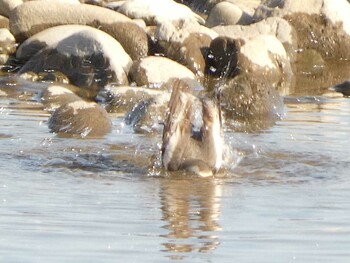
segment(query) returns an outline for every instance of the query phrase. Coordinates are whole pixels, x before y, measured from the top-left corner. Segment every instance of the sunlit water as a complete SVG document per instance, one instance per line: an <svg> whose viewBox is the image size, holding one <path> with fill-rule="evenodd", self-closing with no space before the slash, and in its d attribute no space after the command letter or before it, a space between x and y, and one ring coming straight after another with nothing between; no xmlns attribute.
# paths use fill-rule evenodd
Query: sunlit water
<svg viewBox="0 0 350 263"><path fill-rule="evenodd" d="M136 134L127 126L123 126L120 118L113 117L114 131L105 138L91 139L60 138L49 132L47 125L48 114L35 103L19 104L3 97L0 101L0 262L170 262L349 262L350 252L350 99L343 98L333 99L318 97L290 97L286 100L286 116L267 131L253 134L225 132L226 141L231 148L230 158L238 163L227 164L227 171L215 178L201 179L167 175L156 167L161 137Z"/></svg>

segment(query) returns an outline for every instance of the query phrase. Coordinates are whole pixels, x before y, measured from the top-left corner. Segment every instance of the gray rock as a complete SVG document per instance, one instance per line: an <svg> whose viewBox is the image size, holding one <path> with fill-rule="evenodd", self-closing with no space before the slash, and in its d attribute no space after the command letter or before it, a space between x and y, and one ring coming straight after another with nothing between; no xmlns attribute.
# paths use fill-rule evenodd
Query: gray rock
<svg viewBox="0 0 350 263"><path fill-rule="evenodd" d="M273 35L260 35L245 42L225 37L219 37L212 41L207 61L208 73L208 84L209 90L220 87L223 108L228 123L239 123L239 127L233 127L237 130L254 130L266 128L265 124L272 123L282 114L283 108L283 104L279 93L284 94L290 93L293 73L285 51L283 45Z"/></svg>
<svg viewBox="0 0 350 263"><path fill-rule="evenodd" d="M187 20L196 21L202 24L205 22L203 18L191 11L191 9L184 5L174 2L176 1L170 0L155 1L153 0L129 0L124 3L118 10L120 12L131 18L143 19L147 25L155 25L163 21L178 21Z"/></svg>
<svg viewBox="0 0 350 263"><path fill-rule="evenodd" d="M20 73L31 71L38 73L49 70L60 71L70 79L71 83L77 86L86 88L96 92L108 83L112 82L124 85L128 83L127 74L132 63L132 60L117 41L109 35L97 29L89 27L75 32L63 39L58 41L52 41L51 45L41 50L37 53L21 68Z"/></svg>
<svg viewBox="0 0 350 263"><path fill-rule="evenodd" d="M81 137L101 137L107 134L111 131L112 126L111 121L106 111L101 106L94 102L88 102L80 99L63 105L56 109L52 114L49 120L48 124L50 131L64 136L71 135L69 136L75 135Z"/></svg>
<svg viewBox="0 0 350 263"><path fill-rule="evenodd" d="M248 13L244 12L241 8L236 5L226 1L224 1L215 5L213 9L211 11L206 21L206 26L211 28L220 25L246 25L252 23L253 19L252 18Z"/></svg>
<svg viewBox="0 0 350 263"><path fill-rule="evenodd" d="M204 77L205 65L205 60L210 44L212 40L208 35L204 34L195 33L191 33L181 42L160 42L161 45L163 45L163 51L167 57L172 59L184 65L192 71L196 76L198 80L202 81Z"/></svg>
<svg viewBox="0 0 350 263"><path fill-rule="evenodd" d="M14 9L18 6L22 4L24 2L21 0L0 0L0 15L7 17L9 17L10 14L13 9Z"/></svg>
<svg viewBox="0 0 350 263"><path fill-rule="evenodd" d="M19 60L26 61L37 52L43 48L53 45L73 34L85 30L91 30L91 27L82 25L64 25L60 26L57 26L46 29L36 34L29 38L21 44L17 51L16 56ZM125 51L129 54L132 59L139 59L148 55L148 41L146 33L140 28L132 22L120 22L104 27L104 31L115 38L123 47Z"/></svg>
<svg viewBox="0 0 350 263"><path fill-rule="evenodd" d="M86 4L72 4L48 1L29 1L31 2L26 2L14 9L10 16L10 29L18 41L21 42L33 35L47 28L59 25L73 24L101 26L121 22L130 22L131 20L127 17L119 13L109 9Z"/></svg>
<svg viewBox="0 0 350 263"><path fill-rule="evenodd" d="M0 28L0 64L5 64L11 54L15 53L16 49L16 42L14 37L7 28Z"/></svg>
<svg viewBox="0 0 350 263"><path fill-rule="evenodd" d="M312 0L308 1L294 0L281 0L279 1L263 1L261 6L257 10L254 16L257 19L265 19L270 16L278 16L284 18L296 29L299 49L313 49L320 53L323 58L341 58L346 59L350 58L350 3L346 0L333 1L331 0Z"/></svg>
<svg viewBox="0 0 350 263"><path fill-rule="evenodd" d="M221 36L226 37L237 39L241 39L247 41L259 35L272 35L279 39L284 46L287 52L290 61L293 62L295 59L295 52L298 47L298 42L296 30L288 23L285 19L277 17L270 17L265 20L246 26L235 25L225 26L219 26L211 28Z"/></svg>
<svg viewBox="0 0 350 263"><path fill-rule="evenodd" d="M184 66L170 59L165 57L150 56L135 62L130 70L130 75L133 81L135 81L138 86L159 87L170 79L173 78L185 78L196 79L194 73Z"/></svg>
<svg viewBox="0 0 350 263"><path fill-rule="evenodd" d="M45 108L45 110L52 111L53 111L65 104L80 100L82 99L73 92L79 90L79 88L71 85L53 84L47 87L40 95L40 100L43 104Z"/></svg>
<svg viewBox="0 0 350 263"><path fill-rule="evenodd" d="M3 16L0 15L0 28L4 28L9 29L9 19L7 17Z"/></svg>

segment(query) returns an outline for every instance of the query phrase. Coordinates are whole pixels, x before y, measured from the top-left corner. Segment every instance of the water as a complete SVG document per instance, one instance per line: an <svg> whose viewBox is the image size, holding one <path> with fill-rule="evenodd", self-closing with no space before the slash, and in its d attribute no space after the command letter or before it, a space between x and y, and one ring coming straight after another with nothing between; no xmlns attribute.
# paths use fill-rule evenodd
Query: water
<svg viewBox="0 0 350 263"><path fill-rule="evenodd" d="M225 132L226 140L231 148L231 159L239 162L227 164L228 170L215 178L187 178L181 175L169 177L157 168L153 170L151 164L157 163L160 135L137 135L128 127L123 125L120 118L112 115L114 128L112 133L101 139L60 138L49 132L47 125L48 114L35 102L23 102L2 98L0 104L0 262L223 262L348 262L350 255L350 182L349 178L350 158L350 100L346 98L302 97L287 97L285 101L286 114L283 119L267 130L254 134Z"/></svg>

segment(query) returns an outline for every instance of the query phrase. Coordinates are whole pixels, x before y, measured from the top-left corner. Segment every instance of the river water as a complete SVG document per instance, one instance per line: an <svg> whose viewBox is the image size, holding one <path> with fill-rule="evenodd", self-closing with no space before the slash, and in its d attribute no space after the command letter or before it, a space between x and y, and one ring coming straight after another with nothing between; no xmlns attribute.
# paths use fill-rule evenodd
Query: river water
<svg viewBox="0 0 350 263"><path fill-rule="evenodd" d="M285 116L273 126L258 133L235 133L227 131L225 137L228 148L228 161L226 170L215 178L191 178L181 175L168 175L159 169L159 157L160 135L137 134L124 125L121 118L113 115L113 132L104 138L94 139L62 138L50 133L47 127L48 114L35 102L21 102L4 97L0 101L0 262L92 262L300 262L349 262L350 251L350 100L346 98L304 97L285 97Z"/></svg>

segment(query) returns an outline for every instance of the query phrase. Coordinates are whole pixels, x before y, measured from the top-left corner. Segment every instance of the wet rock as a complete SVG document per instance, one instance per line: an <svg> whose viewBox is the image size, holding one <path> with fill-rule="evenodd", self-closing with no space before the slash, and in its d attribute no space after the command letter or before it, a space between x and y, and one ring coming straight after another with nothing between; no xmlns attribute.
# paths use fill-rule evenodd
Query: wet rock
<svg viewBox="0 0 350 263"><path fill-rule="evenodd" d="M38 52L21 68L20 73L31 71L36 73L55 70L61 72L69 78L72 84L81 87L87 88L92 91L97 91L108 83L113 82L122 85L128 84L127 74L132 63L132 60L117 41L109 35L97 29L90 27L86 27L80 28L78 25L79 30L72 30L71 34L62 39L52 40L49 45ZM56 30L57 33L66 30L64 26ZM56 31L53 30L49 35Z"/></svg>
<svg viewBox="0 0 350 263"><path fill-rule="evenodd" d="M130 111L138 104L144 101L154 100L157 98L163 98L162 100L168 101L170 97L170 91L163 89L158 89L142 87L118 86L109 85L99 92L98 97L101 100L106 104L106 108L108 112L121 113L125 114Z"/></svg>
<svg viewBox="0 0 350 263"><path fill-rule="evenodd" d="M348 80L346 81L345 81L330 88L331 91L333 91L343 94L345 96L349 97L350 95L350 81Z"/></svg>
<svg viewBox="0 0 350 263"><path fill-rule="evenodd" d="M89 102L82 100L75 100L77 101L70 102L61 106L54 111L51 116L48 123L49 128L51 131L60 135L76 135L82 137L99 137L103 136L107 134L111 131L112 126L111 121L106 111L101 106L94 102Z"/></svg>
<svg viewBox="0 0 350 263"><path fill-rule="evenodd" d="M166 56L184 65L192 71L200 81L204 78L205 65L205 58L207 54L210 44L212 40L208 35L204 34L194 33L190 33L181 43L177 42L168 42L164 45L163 49Z"/></svg>
<svg viewBox="0 0 350 263"><path fill-rule="evenodd" d="M168 105L173 87L176 79L171 79L162 85L158 92L150 92L151 89L147 89L143 90L148 93L144 98L140 98L138 102L134 104L130 111L126 113L124 120L127 125L131 125L136 132L145 133L159 133L162 131L164 122L168 108ZM195 94L198 94L204 90L200 83L192 79L182 79Z"/></svg>
<svg viewBox="0 0 350 263"><path fill-rule="evenodd" d="M246 42L224 37L218 37L212 41L207 61L207 68L209 79L208 84L209 90L220 87L223 107L228 123L232 121L239 122L242 130L256 129L262 125L264 120L268 123L273 120L281 114L283 110L283 103L281 103L280 93L285 94L290 92L290 88L291 78L293 74L283 46L277 38L271 35L260 35Z"/></svg>
<svg viewBox="0 0 350 263"><path fill-rule="evenodd" d="M193 33L209 35L208 36L213 39L219 35L216 32L208 28L197 23L193 23L187 20L182 21L174 22L164 21L157 26L155 33L155 41L162 42L162 46L164 46L166 42L174 43L182 43L189 35Z"/></svg>
<svg viewBox="0 0 350 263"><path fill-rule="evenodd" d="M40 95L40 100L43 104L46 110L51 111L55 110L63 105L76 101L81 101L81 98L74 93L73 90L78 91L79 88L74 86L68 85L64 85L52 84L54 85L49 85Z"/></svg>
<svg viewBox="0 0 350 263"><path fill-rule="evenodd" d="M18 6L22 4L24 2L21 0L0 0L0 15L7 17L9 17L10 14L13 9L14 9Z"/></svg>
<svg viewBox="0 0 350 263"><path fill-rule="evenodd" d="M133 60L138 60L147 56L149 52L150 46L150 41L145 30L138 25L140 24L136 21L125 21L123 22L117 22L110 24L101 23L101 22L96 23L92 23L91 26L98 28L103 31L109 34L113 37L122 45L124 49L129 55Z"/></svg>
<svg viewBox="0 0 350 263"><path fill-rule="evenodd" d="M282 0L280 1L263 1L261 6L256 10L255 19L264 19L269 16L279 16L284 18L296 29L299 49L313 49L320 53L324 59L331 58L342 58L346 59L350 57L349 36L350 38L350 18L348 14L350 13L350 3L346 0L333 1L331 0L319 0L307 1Z"/></svg>
<svg viewBox="0 0 350 263"><path fill-rule="evenodd" d="M150 56L145 58L140 61L135 61L130 71L130 75L133 81L135 81L138 86L158 87L172 78L186 78L195 79L194 73L184 66L170 59L164 57Z"/></svg>
<svg viewBox="0 0 350 263"><path fill-rule="evenodd" d="M6 17L0 15L0 28L4 28L9 29L9 19Z"/></svg>
<svg viewBox="0 0 350 263"><path fill-rule="evenodd" d="M284 95L292 93L294 88L293 81L293 77L294 77L291 65L284 47L278 39L271 35L260 35L248 41L241 46L238 61L242 74L247 74L248 76L260 78L267 82L267 84L277 89L281 95Z"/></svg>
<svg viewBox="0 0 350 263"><path fill-rule="evenodd" d="M252 23L253 19L252 18L248 13L244 12L241 8L234 4L227 1L223 1L215 5L213 9L211 11L206 21L206 26L211 28L212 27L220 25L246 25Z"/></svg>
<svg viewBox="0 0 350 263"><path fill-rule="evenodd" d="M219 81L224 80L228 78L232 78L239 74L238 61L238 56L240 48L241 43L240 42L228 37L216 37L210 44L209 50L205 61L206 65L205 72L207 76L213 77Z"/></svg>
<svg viewBox="0 0 350 263"><path fill-rule="evenodd" d="M164 0L160 1L152 0L129 0L124 3L118 10L120 12L131 18L143 19L147 25L155 25L163 21L173 21L190 20L194 22L198 22L204 25L204 19L198 15L194 13L191 9L184 5L177 3L172 0Z"/></svg>
<svg viewBox="0 0 350 263"><path fill-rule="evenodd" d="M228 37L235 39L241 39L245 41L254 38L259 35L272 35L279 39L284 46L287 52L289 59L291 62L295 61L295 51L298 47L297 34L295 30L285 19L277 17L270 17L265 20L246 26L235 25L227 26L219 26L211 28L221 36Z"/></svg>
<svg viewBox="0 0 350 263"><path fill-rule="evenodd" d="M17 41L21 42L33 35L43 30L53 26L70 24L87 25L107 25L120 22L130 22L131 20L127 17L119 13L109 9L86 4L72 4L48 1L29 1L31 2L26 2L14 9L10 16L10 28Z"/></svg>
<svg viewBox="0 0 350 263"><path fill-rule="evenodd" d="M63 25L46 29L36 34L29 38L20 45L17 51L16 56L18 60L27 61L32 56L40 50L46 47L54 45L66 38L78 32L85 30L91 30L91 27L82 25ZM139 59L147 55L148 51L148 40L145 32L135 24L127 22L122 22L120 23L116 23L105 28L108 34L112 36L117 36L119 37L114 37L123 47L125 51L129 54L132 59Z"/></svg>
<svg viewBox="0 0 350 263"><path fill-rule="evenodd" d="M8 61L9 57L11 54L15 53L16 49L16 41L14 37L7 28L0 28L0 65L3 64L4 64Z"/></svg>

